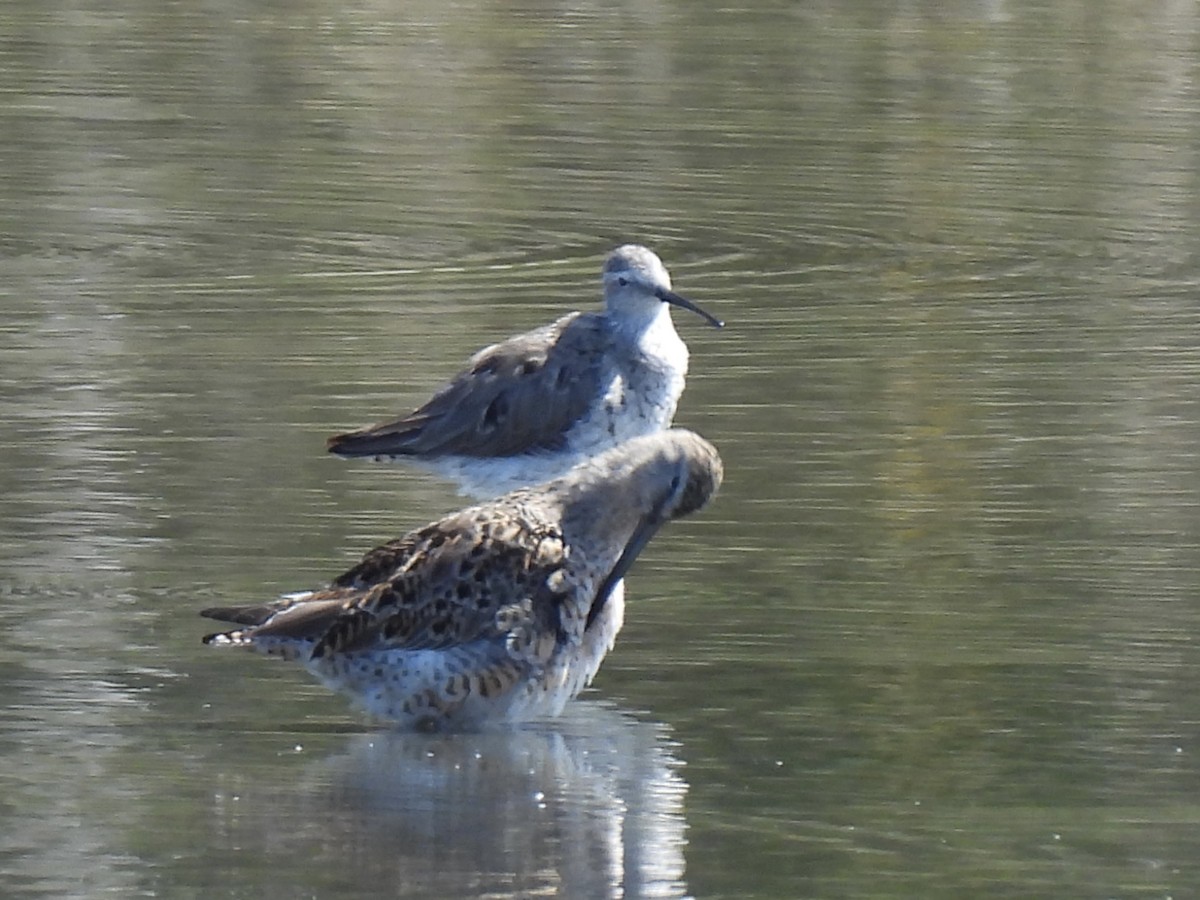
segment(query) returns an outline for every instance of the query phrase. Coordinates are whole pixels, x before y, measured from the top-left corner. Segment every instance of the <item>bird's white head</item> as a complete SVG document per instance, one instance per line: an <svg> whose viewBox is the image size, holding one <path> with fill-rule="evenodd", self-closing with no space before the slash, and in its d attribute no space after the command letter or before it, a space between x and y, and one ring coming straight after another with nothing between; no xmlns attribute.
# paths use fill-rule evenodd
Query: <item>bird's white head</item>
<svg viewBox="0 0 1200 900"><path fill-rule="evenodd" d="M665 304L675 305L698 314L715 327L722 327L723 323L689 300L673 292L669 273L657 255L643 245L627 244L617 248L606 259L602 272L606 308L617 319L640 329L657 319L666 309Z"/></svg>

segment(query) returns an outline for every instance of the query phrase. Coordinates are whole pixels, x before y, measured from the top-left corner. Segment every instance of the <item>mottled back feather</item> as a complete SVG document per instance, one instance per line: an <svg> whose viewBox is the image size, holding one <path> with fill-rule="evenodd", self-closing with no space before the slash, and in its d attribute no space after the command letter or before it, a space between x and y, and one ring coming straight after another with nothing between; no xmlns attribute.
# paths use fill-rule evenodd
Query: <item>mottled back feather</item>
<svg viewBox="0 0 1200 900"><path fill-rule="evenodd" d="M535 510L517 507L511 517L499 519L479 515L477 508L471 508L367 553L362 562L339 577L330 589L265 605L204 610L207 616L253 626L254 639L280 638L313 641L312 657L371 649L439 650L483 639L502 639L512 632L562 633L554 602L566 556L561 528Z"/></svg>

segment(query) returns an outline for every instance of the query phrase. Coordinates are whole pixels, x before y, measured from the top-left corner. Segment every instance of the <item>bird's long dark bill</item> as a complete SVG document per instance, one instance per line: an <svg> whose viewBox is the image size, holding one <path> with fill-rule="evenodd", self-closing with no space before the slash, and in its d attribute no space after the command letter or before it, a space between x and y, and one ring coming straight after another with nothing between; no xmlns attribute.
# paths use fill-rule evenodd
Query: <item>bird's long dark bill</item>
<svg viewBox="0 0 1200 900"><path fill-rule="evenodd" d="M656 516L642 522L635 531L612 569L601 585L589 610L586 627L590 628L602 611L614 587L622 579L637 557L661 526L663 522Z"/></svg>
<svg viewBox="0 0 1200 900"><path fill-rule="evenodd" d="M698 314L714 327L719 328L724 327L724 322L716 318L692 301L671 291L663 290L657 290L656 295L660 300L683 308Z"/></svg>

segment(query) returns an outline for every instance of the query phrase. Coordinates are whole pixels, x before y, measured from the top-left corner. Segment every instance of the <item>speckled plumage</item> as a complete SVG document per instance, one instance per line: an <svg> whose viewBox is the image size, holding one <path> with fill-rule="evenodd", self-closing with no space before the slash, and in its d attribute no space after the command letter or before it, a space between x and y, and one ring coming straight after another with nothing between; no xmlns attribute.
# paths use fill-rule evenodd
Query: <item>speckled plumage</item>
<svg viewBox="0 0 1200 900"><path fill-rule="evenodd" d="M326 588L258 605L203 610L203 615L246 627L207 636L205 643L242 646L295 661L369 713L414 728L472 727L556 714L591 681L624 621L623 573L662 523L691 513L706 504L721 483L722 465L714 447L690 431L673 429L631 440L575 467L564 477L465 509L373 550Z"/></svg>
<svg viewBox="0 0 1200 900"><path fill-rule="evenodd" d="M670 314L670 305L691 309L719 328L722 323L671 290L670 276L658 257L644 246L621 245L607 257L602 273L606 308L602 312L572 313L550 324L481 350L461 373L416 411L400 419L331 437L328 450L340 456L406 460L456 481L465 494L488 497L560 476L580 461L629 439L670 427L688 368L688 349L675 331Z"/></svg>

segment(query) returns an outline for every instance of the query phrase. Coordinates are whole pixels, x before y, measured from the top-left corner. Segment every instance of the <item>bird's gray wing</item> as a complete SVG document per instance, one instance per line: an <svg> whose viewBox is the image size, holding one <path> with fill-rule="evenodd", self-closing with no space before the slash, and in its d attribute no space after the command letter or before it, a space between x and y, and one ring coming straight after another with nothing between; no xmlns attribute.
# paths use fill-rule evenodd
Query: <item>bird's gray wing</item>
<svg viewBox="0 0 1200 900"><path fill-rule="evenodd" d="M592 313L573 313L545 327L509 339L478 352L462 372L418 410L401 419L334 436L328 441L329 451L344 456L428 456L457 455L472 457L506 456L561 447L565 432L586 413L604 387L604 359L609 343L608 326L603 317Z"/></svg>

